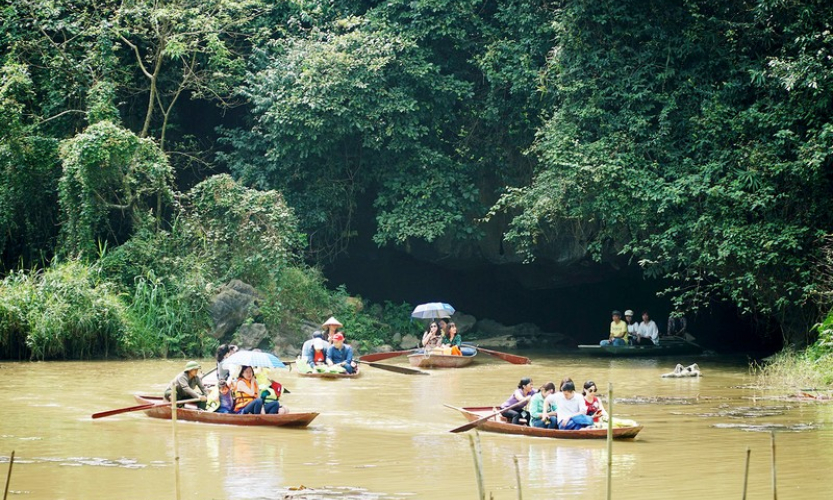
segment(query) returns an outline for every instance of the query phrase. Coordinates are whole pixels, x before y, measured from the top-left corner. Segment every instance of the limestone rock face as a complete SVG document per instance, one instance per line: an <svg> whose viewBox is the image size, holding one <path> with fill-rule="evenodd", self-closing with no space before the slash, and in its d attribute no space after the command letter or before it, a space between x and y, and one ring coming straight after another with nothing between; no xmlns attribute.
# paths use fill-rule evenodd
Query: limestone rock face
<svg viewBox="0 0 833 500"><path fill-rule="evenodd" d="M473 342L483 347L506 348L550 348L574 343L571 339L559 333L542 331L539 327L531 323L522 323L517 325L507 326L490 319L484 319L476 322L473 332L477 340Z"/></svg>
<svg viewBox="0 0 833 500"><path fill-rule="evenodd" d="M241 325L238 329L234 337L235 343L242 349L251 349L258 348L263 341L268 337L269 333L265 325L260 323L252 323L254 324Z"/></svg>
<svg viewBox="0 0 833 500"><path fill-rule="evenodd" d="M238 280L233 280L221 288L219 292L213 299L210 306L210 313L215 326L211 334L215 339L221 339L238 329L249 316L256 311L258 295L256 290L251 286Z"/></svg>
<svg viewBox="0 0 833 500"><path fill-rule="evenodd" d="M408 334L403 336L400 343L400 347L403 349L409 349L418 347L421 340L413 335Z"/></svg>
<svg viewBox="0 0 833 500"><path fill-rule="evenodd" d="M473 328L477 321L476 317L457 311L452 317L452 321L456 324L458 333L462 335Z"/></svg>

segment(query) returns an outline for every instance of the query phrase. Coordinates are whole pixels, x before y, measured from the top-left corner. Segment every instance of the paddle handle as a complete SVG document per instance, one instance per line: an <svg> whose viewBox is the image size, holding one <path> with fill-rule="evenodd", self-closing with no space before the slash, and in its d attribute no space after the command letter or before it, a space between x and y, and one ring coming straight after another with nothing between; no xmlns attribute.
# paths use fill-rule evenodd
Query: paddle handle
<svg viewBox="0 0 833 500"><path fill-rule="evenodd" d="M172 404L168 401L163 401L158 403L151 403L112 410L105 411L92 414L92 418L96 419L124 413L149 409L159 406L164 406ZM185 404L200 401L201 398L196 398L192 399L180 401L176 404Z"/></svg>
<svg viewBox="0 0 833 500"><path fill-rule="evenodd" d="M482 423L497 415L506 411L511 410L516 408L527 404L529 400L525 399L516 403L506 408L503 408L493 413L483 417L459 427L451 430L448 432L455 433L464 432L478 426Z"/></svg>

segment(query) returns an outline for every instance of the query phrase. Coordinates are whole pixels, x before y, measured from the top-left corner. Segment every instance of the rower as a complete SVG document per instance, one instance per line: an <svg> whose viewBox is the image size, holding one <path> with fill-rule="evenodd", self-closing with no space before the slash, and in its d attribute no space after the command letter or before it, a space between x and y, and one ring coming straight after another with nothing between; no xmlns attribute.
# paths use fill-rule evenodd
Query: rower
<svg viewBox="0 0 833 500"><path fill-rule="evenodd" d="M348 374L352 374L356 372L357 365L353 359L353 351L351 346L344 344L344 335L340 332L333 335L333 345L331 345L327 351L326 363L330 366L342 366Z"/></svg>
<svg viewBox="0 0 833 500"><path fill-rule="evenodd" d="M197 405L201 410L206 410L207 392L198 374L201 366L197 361L189 361L186 365L184 371L178 374L169 384L164 394L164 400L170 401L173 388L175 388L177 401L181 401L187 399L199 399ZM200 393L196 392L194 388L199 388Z"/></svg>

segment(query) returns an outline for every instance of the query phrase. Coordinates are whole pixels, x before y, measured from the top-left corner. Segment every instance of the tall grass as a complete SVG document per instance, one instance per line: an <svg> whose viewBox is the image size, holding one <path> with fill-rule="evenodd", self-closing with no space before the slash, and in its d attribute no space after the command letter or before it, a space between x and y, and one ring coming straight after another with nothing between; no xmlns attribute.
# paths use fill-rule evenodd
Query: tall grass
<svg viewBox="0 0 833 500"><path fill-rule="evenodd" d="M99 280L97 273L89 267L77 261L54 264L47 270L14 273L3 280L0 291L0 348L7 353L21 351L19 341L25 337L25 354L34 359L77 358L104 357L121 354L124 339L129 329L129 324L126 318L126 307L113 284Z"/></svg>
<svg viewBox="0 0 833 500"><path fill-rule="evenodd" d="M771 357L766 364L759 368L759 379L762 384L773 386L789 386L793 388L833 388L833 312L818 326L818 340L803 351L785 350Z"/></svg>

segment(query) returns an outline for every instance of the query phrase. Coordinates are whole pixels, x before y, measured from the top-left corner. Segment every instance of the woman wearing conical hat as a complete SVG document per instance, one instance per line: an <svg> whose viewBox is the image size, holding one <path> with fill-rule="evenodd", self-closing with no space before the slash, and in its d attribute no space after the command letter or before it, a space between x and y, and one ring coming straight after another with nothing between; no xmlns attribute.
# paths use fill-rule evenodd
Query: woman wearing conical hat
<svg viewBox="0 0 833 500"><path fill-rule="evenodd" d="M343 324L341 323L335 318L332 315L329 319L322 324L322 328L327 332L327 339L328 343L332 344L334 335L336 334L339 328L343 328Z"/></svg>

